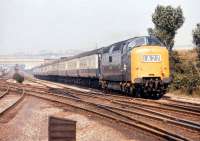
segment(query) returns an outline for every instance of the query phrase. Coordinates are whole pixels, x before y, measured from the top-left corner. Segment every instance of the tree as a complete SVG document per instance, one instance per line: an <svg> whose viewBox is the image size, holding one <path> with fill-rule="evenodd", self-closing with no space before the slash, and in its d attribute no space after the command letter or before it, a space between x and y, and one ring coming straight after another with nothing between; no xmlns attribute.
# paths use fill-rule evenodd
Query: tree
<svg viewBox="0 0 200 141"><path fill-rule="evenodd" d="M147 30L149 35L152 36L154 36L154 32L152 28L148 28Z"/></svg>
<svg viewBox="0 0 200 141"><path fill-rule="evenodd" d="M196 46L197 54L198 54L198 58L200 61L200 23L198 24L197 25L195 29L194 29L192 33L193 35L193 42Z"/></svg>
<svg viewBox="0 0 200 141"><path fill-rule="evenodd" d="M170 6L164 6L158 5L155 10L155 11L152 16L152 22L153 22L155 26L154 29L150 28L148 29L148 33L151 35L153 35L160 39L161 42L171 51L174 45L174 40L176 32L179 28L183 25L184 21L183 13L181 7L174 8Z"/></svg>

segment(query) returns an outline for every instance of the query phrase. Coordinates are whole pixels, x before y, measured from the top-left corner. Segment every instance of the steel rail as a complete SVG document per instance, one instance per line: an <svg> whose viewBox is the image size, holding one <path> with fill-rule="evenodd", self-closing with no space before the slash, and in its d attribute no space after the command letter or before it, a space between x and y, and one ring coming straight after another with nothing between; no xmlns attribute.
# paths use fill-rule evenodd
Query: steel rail
<svg viewBox="0 0 200 141"><path fill-rule="evenodd" d="M10 90L9 86L8 86L6 91L2 93L0 93L0 100L2 98L9 93L9 88Z"/></svg>
<svg viewBox="0 0 200 141"><path fill-rule="evenodd" d="M170 106L172 105L167 105L167 107L161 107L160 104L162 103L158 102L152 102L157 104L159 105L150 105L147 103L141 103L133 101L122 100L116 99L118 100L112 99L110 98L105 95L92 94L87 92L87 93L80 91L69 89L64 88L65 91L66 89L66 92L65 93L69 95L69 94L73 94L75 95L79 94L87 96L99 98L112 101L114 100L117 101L124 103L134 104L135 106L135 104L143 106L148 106L147 108L149 107L162 109L165 110L169 110L177 112L181 112L181 113L183 112L187 114L190 114L200 116L200 112L195 111L195 112L191 110L187 109L179 109L181 108L175 109ZM54 89L56 89L55 87Z"/></svg>
<svg viewBox="0 0 200 141"><path fill-rule="evenodd" d="M194 113L194 111L190 111L187 109L188 110L182 109L177 109L179 108L174 109L173 107L170 107L170 105L166 107L162 107L158 105L151 105L147 103L143 104L145 103L141 103L134 101L129 101L121 100L117 100L117 101L130 104L132 105L135 104L139 105L144 106L147 108L149 107L154 108L158 108L162 110L168 110L176 112L185 113L186 114L200 116L200 113L195 111Z"/></svg>
<svg viewBox="0 0 200 141"><path fill-rule="evenodd" d="M148 117L149 118L151 118L167 122L177 124L175 125L179 125L183 127L187 127L195 130L200 131L200 124L193 122L181 119L175 118L171 117L173 116L168 116L154 112L155 111L151 111L150 113L160 116L162 117L160 118L156 117L151 115L143 114L129 110L125 110L125 109L118 108L119 110L124 111L135 114ZM130 106L130 105L122 103L116 100L112 100L107 98L103 98L103 100L106 100L112 103L119 104L115 106L120 106L130 108L134 108ZM74 98L81 99L80 97L76 96L72 95L74 94L66 93L67 96L76 97ZM116 108L111 106L107 106L111 108L113 108L117 109ZM145 109L141 108L139 109L145 111L143 110ZM147 112L148 112L150 111L148 110L144 110ZM102 98L101 96L100 98ZM77 93L76 94L77 96ZM134 107L135 109L135 106Z"/></svg>
<svg viewBox="0 0 200 141"><path fill-rule="evenodd" d="M81 98L76 95L80 95L89 96L91 97L100 98L104 100L106 100L113 103L118 104L125 107L136 108L140 110L142 110L149 113L159 116L165 119L165 120L169 120L169 122L173 122L180 125L181 126L187 126L192 129L194 129L198 131L199 131L200 125L200 124L186 120L181 119L171 116L154 111L147 108L147 110L145 107L145 109L140 106L135 106L139 104L138 103L134 103L134 106L131 105L126 103L126 102L118 100L114 100L109 98L98 96L100 95L92 94L92 95L87 93L83 93L79 91L75 93L74 90L69 89L71 90L69 91L64 91L65 89L64 90L55 88L50 88L50 91L54 93L57 93L70 96L71 97L73 97L79 99ZM151 118L156 118L152 116L151 116Z"/></svg>
<svg viewBox="0 0 200 141"><path fill-rule="evenodd" d="M169 101L177 103L190 105L200 107L200 103L194 103L186 101L177 100L173 99L167 99L167 101Z"/></svg>
<svg viewBox="0 0 200 141"><path fill-rule="evenodd" d="M23 88L22 91L22 93L20 97L11 105L6 108L2 111L0 113L0 118L4 116L4 115L15 107L23 100L25 96L25 92Z"/></svg>
<svg viewBox="0 0 200 141"><path fill-rule="evenodd" d="M198 116L199 114L200 116L200 104L188 105L179 104L175 103L176 104L170 103L172 104L164 103L159 101L155 101L147 99L136 98L133 100L137 100L145 102L149 102L162 105L167 106L171 108L172 107L179 109L181 109L178 111L183 112L182 110L184 110L189 111L186 113L191 114L196 114L191 112L196 112ZM130 96L129 98L124 96L120 96L111 94L104 94L100 92L90 92L90 95L102 95L106 96L105 95L114 97L118 98L122 98L124 99L130 100ZM39 83L46 86L50 88L46 83L45 85L45 82L41 82L34 80L35 81L37 82L35 83ZM47 83L59 86L62 87L58 84L55 84L51 82L46 82ZM88 92L86 92L80 91L83 93L88 94ZM80 92L79 90L75 90L73 91ZM68 89L68 90L71 88L66 88L66 87L63 89ZM185 103L187 102L183 102L181 103ZM127 100L123 100L125 101Z"/></svg>
<svg viewBox="0 0 200 141"><path fill-rule="evenodd" d="M91 97L99 98L103 100L106 100L112 103L117 104L118 104L118 106L130 108L141 110L152 114L155 115L162 117L166 119L177 121L178 123L182 123L184 126L187 125L188 125L189 128L198 127L196 128L200 127L200 124L198 123L193 122L185 119L182 119L172 116L162 113L157 112L154 110L153 110L146 108L141 107L143 106L137 105L137 103L133 105L128 104L124 102L121 102L117 100L113 100L105 97L91 96ZM81 98L77 96L78 95L80 96L81 93L72 94L70 90L70 92L60 92L63 90L57 89L60 91L57 91L57 90L53 88L50 92L60 94L65 95L79 99ZM31 90L33 91L42 93L41 92L41 91ZM85 94L82 95L86 96L90 96L91 95Z"/></svg>

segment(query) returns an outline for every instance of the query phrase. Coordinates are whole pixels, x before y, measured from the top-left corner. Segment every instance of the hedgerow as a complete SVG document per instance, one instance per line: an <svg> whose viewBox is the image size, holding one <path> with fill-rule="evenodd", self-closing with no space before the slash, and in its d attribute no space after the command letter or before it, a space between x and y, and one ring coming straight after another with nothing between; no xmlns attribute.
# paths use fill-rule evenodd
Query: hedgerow
<svg viewBox="0 0 200 141"><path fill-rule="evenodd" d="M185 60L182 58L180 58L178 52L173 52L172 55L171 60L172 72L173 81L171 85L170 84L170 89L173 90L184 90L187 94L191 94L195 91L198 91L200 86L200 79L199 68L200 64L199 61L191 60Z"/></svg>

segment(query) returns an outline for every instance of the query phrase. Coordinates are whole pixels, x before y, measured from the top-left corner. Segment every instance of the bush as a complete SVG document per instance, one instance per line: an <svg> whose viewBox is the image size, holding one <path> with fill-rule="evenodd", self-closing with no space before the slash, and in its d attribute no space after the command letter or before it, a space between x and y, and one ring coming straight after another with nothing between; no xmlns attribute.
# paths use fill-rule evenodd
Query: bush
<svg viewBox="0 0 200 141"><path fill-rule="evenodd" d="M177 90L180 89L185 90L188 94L192 94L193 92L193 91L197 90L200 84L199 76L198 75L184 74L179 73L175 73L174 75L174 79L172 85L171 83L171 87L173 90Z"/></svg>
<svg viewBox="0 0 200 141"><path fill-rule="evenodd" d="M196 47L196 51L198 55L198 59L200 60L200 24L199 22L196 26L196 28L192 31L193 39L193 43L194 43Z"/></svg>
<svg viewBox="0 0 200 141"><path fill-rule="evenodd" d="M18 73L16 73L13 75L13 79L17 81L19 83L23 83L24 79L24 77Z"/></svg>
<svg viewBox="0 0 200 141"><path fill-rule="evenodd" d="M179 58L178 53L174 52L176 53L173 53L172 61L174 68L173 75L173 82L170 87L173 90L180 90L178 89L185 90L188 94L192 94L195 90L199 89L200 83L200 76L198 70L199 69L198 66L199 64L195 62L191 61L184 60L184 61ZM196 63L196 67L195 65L194 63Z"/></svg>

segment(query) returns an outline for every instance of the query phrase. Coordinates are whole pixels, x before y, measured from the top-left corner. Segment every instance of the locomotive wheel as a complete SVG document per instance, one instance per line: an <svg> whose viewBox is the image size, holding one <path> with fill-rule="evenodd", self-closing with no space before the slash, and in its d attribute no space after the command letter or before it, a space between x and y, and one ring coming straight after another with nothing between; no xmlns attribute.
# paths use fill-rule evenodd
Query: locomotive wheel
<svg viewBox="0 0 200 141"><path fill-rule="evenodd" d="M129 96L135 96L135 92L136 93L134 88L131 86L129 89Z"/></svg>
<svg viewBox="0 0 200 141"><path fill-rule="evenodd" d="M137 86L136 89L136 97L141 97L142 93L142 89L141 86Z"/></svg>
<svg viewBox="0 0 200 141"><path fill-rule="evenodd" d="M164 93L161 92L157 93L155 97L156 99L160 99L163 95L163 94Z"/></svg>

